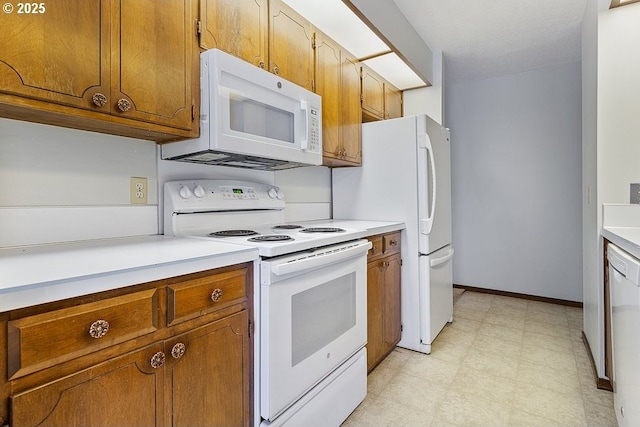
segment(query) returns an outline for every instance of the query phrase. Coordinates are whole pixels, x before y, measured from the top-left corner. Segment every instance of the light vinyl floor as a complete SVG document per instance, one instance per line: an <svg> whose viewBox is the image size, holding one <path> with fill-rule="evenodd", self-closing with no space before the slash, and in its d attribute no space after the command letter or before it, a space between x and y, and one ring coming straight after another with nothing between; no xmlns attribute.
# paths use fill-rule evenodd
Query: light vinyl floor
<svg viewBox="0 0 640 427"><path fill-rule="evenodd" d="M617 426L613 406L613 394L596 388L589 357L582 340L582 309L481 293L465 291L454 305L454 322L446 326L432 345L432 354L426 355L397 347L368 377L368 396L344 423L342 427L453 426L463 427L480 426Z"/></svg>

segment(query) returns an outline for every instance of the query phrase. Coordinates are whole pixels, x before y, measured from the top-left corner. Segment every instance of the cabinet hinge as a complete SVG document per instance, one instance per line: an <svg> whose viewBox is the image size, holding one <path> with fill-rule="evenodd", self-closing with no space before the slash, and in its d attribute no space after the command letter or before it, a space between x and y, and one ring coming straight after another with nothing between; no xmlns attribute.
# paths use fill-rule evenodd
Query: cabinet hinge
<svg viewBox="0 0 640 427"><path fill-rule="evenodd" d="M192 104L191 114L192 122L195 121L196 115L196 109L195 104Z"/></svg>
<svg viewBox="0 0 640 427"><path fill-rule="evenodd" d="M196 23L196 30L197 34L201 34L202 32L202 25L201 20L197 20Z"/></svg>
<svg viewBox="0 0 640 427"><path fill-rule="evenodd" d="M316 49L316 33L314 33L311 40L311 47L312 49Z"/></svg>
<svg viewBox="0 0 640 427"><path fill-rule="evenodd" d="M249 321L248 324L248 336L251 337L252 337L253 333L253 322Z"/></svg>
<svg viewBox="0 0 640 427"><path fill-rule="evenodd" d="M400 325L400 330L402 333L403 329L403 325Z"/></svg>
<svg viewBox="0 0 640 427"><path fill-rule="evenodd" d="M312 83L312 92L314 92L315 94L316 90L315 80L316 79L312 80L311 85Z"/></svg>
<svg viewBox="0 0 640 427"><path fill-rule="evenodd" d="M404 265L403 264L403 260L401 258L400 262L400 266Z"/></svg>

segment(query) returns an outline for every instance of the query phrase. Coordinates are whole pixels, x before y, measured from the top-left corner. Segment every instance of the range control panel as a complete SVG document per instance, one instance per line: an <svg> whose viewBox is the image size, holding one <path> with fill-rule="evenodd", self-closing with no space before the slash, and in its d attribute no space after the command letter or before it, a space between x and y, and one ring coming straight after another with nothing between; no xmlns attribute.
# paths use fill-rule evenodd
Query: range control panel
<svg viewBox="0 0 640 427"><path fill-rule="evenodd" d="M243 210L254 209L285 209L285 193L278 187L273 185L241 181L217 180L184 180L166 182L164 187L165 211L181 213L189 212Z"/></svg>

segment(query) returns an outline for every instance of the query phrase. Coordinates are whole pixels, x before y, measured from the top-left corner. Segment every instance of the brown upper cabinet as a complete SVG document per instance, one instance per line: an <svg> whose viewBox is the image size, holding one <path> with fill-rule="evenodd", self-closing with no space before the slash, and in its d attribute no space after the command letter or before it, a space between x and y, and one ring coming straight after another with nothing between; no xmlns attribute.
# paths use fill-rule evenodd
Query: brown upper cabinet
<svg viewBox="0 0 640 427"><path fill-rule="evenodd" d="M5 117L165 142L198 135L198 90L199 58L195 44L193 0L175 0L159 2L151 0L59 0L43 4L44 10L25 16L17 13L4 15L0 33L0 115Z"/></svg>
<svg viewBox="0 0 640 427"><path fill-rule="evenodd" d="M325 165L333 167L340 166L361 166L361 123L360 84L359 66L357 59L324 34L317 32L316 49L315 55L316 61L315 77L316 81L316 92L322 96L323 108L323 161Z"/></svg>
<svg viewBox="0 0 640 427"><path fill-rule="evenodd" d="M268 61L267 51L268 47L268 0L241 1L235 0L200 0L200 19L198 26L200 45L201 50L217 48L247 61L261 68L265 68Z"/></svg>
<svg viewBox="0 0 640 427"><path fill-rule="evenodd" d="M365 122L396 118L402 116L402 92L369 68L363 65L361 68L362 96L362 120Z"/></svg>
<svg viewBox="0 0 640 427"><path fill-rule="evenodd" d="M269 0L269 71L311 91L315 91L314 82L314 47L315 41L314 30L311 24L281 0Z"/></svg>

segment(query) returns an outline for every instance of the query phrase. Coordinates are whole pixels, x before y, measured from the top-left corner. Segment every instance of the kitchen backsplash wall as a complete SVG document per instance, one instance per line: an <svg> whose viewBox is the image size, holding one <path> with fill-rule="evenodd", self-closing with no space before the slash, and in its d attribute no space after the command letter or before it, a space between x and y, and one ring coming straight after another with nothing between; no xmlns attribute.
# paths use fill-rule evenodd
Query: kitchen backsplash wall
<svg viewBox="0 0 640 427"><path fill-rule="evenodd" d="M0 118L0 247L110 237L157 234L157 206L155 143L146 141ZM130 205L130 177L146 177L148 181L148 205Z"/></svg>
<svg viewBox="0 0 640 427"><path fill-rule="evenodd" d="M162 233L162 189L165 181L192 178L229 179L256 181L281 186L287 197L287 218L293 221L330 218L330 197L331 191L330 170L324 167L310 167L278 172L255 171L243 169L211 166L160 160L159 147L153 142L0 118L0 247L155 234ZM148 184L148 205L130 205L130 177L146 177Z"/></svg>

